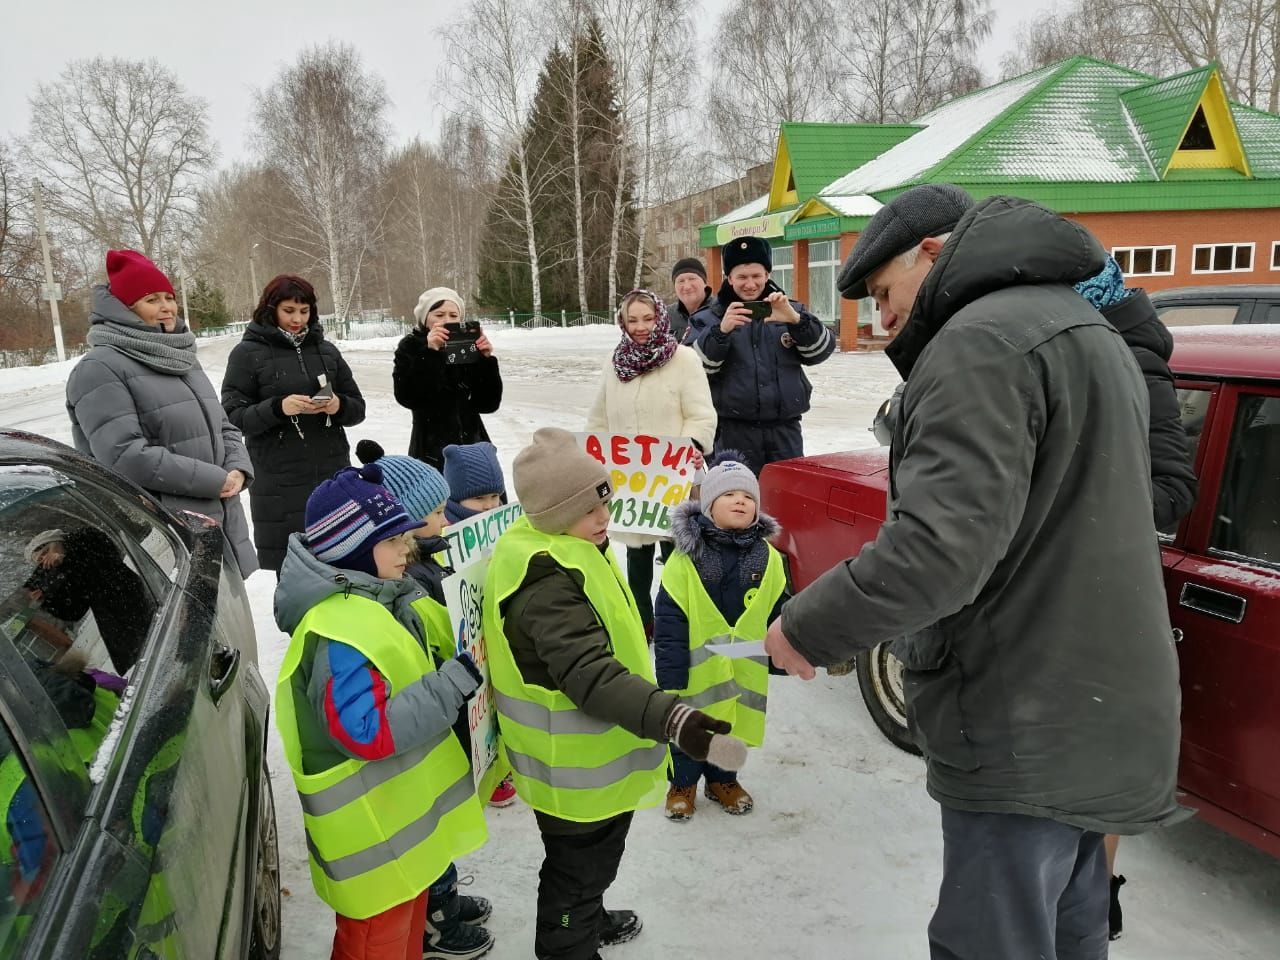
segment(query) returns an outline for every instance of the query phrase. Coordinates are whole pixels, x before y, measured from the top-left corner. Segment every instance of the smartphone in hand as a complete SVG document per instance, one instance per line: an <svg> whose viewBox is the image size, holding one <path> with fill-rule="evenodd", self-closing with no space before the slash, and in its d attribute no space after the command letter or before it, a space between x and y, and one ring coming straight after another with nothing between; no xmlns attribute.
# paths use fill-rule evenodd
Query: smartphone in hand
<svg viewBox="0 0 1280 960"><path fill-rule="evenodd" d="M773 305L767 301L744 301L741 305L750 311L750 316L752 320L763 320L768 318L773 313Z"/></svg>
<svg viewBox="0 0 1280 960"><path fill-rule="evenodd" d="M441 347L446 363L453 364L473 363L482 357L476 342L481 335L481 326L479 321L465 320L464 321L444 323L444 327L448 334L448 339Z"/></svg>
<svg viewBox="0 0 1280 960"><path fill-rule="evenodd" d="M318 391L310 397L313 403L324 405L333 399L334 393L332 385L327 383L327 379L324 374L318 375L319 387Z"/></svg>

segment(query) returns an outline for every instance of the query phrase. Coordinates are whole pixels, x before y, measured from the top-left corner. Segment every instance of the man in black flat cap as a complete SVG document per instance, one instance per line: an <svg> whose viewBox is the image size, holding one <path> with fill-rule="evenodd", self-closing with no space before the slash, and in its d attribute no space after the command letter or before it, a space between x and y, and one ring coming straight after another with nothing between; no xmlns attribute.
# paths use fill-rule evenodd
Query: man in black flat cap
<svg viewBox="0 0 1280 960"><path fill-rule="evenodd" d="M707 284L707 270L699 258L687 257L677 261L672 268L671 277L676 296L675 301L667 306L672 335L681 343L685 343L692 316L711 302L714 290Z"/></svg>
<svg viewBox="0 0 1280 960"><path fill-rule="evenodd" d="M769 244L756 236L732 240L721 249L722 263L726 276L715 298L691 318L688 342L699 354L706 370L719 420L715 443L717 450L738 450L757 474L770 462L803 456L801 416L809 410L812 387L802 367L820 364L835 350L835 341L828 328L801 303L791 299L771 278L772 260ZM749 303L765 302L761 319L753 319Z"/></svg>
<svg viewBox="0 0 1280 960"><path fill-rule="evenodd" d="M1148 400L1141 373L1117 331L1072 286L1102 270L1107 256L1090 232L1029 201L995 196L977 203L951 185L923 185L904 192L879 211L863 232L836 282L845 298L875 297L894 340L885 351L907 382L891 427L890 504L876 539L800 592L771 626L764 644L775 665L802 677L885 641L903 664L907 715L927 762L927 791L941 806L944 875L928 935L932 960L1103 960L1107 956L1109 890L1103 834L1136 834L1185 817L1175 801L1180 699L1177 666L1157 550L1147 452Z"/></svg>

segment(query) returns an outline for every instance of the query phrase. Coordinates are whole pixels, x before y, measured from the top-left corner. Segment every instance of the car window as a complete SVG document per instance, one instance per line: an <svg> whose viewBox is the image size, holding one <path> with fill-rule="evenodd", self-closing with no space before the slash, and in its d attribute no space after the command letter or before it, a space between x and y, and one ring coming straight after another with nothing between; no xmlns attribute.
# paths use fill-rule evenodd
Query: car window
<svg viewBox="0 0 1280 960"><path fill-rule="evenodd" d="M1242 393L1239 399L1226 461L1210 547L1257 561L1280 565L1280 397Z"/></svg>
<svg viewBox="0 0 1280 960"><path fill-rule="evenodd" d="M1280 304L1274 304L1268 306L1264 317L1254 321L1256 322L1275 323L1280 323Z"/></svg>
<svg viewBox="0 0 1280 960"><path fill-rule="evenodd" d="M0 626L26 659L56 664L68 657L88 669L127 678L140 657L161 599L172 587L178 560L172 539L142 507L114 493L45 467L4 467L0 469Z"/></svg>
<svg viewBox="0 0 1280 960"><path fill-rule="evenodd" d="M29 769L7 729L0 724L0 810L4 818L0 821L0 956L16 956L26 938L60 852L44 801L35 788Z"/></svg>
<svg viewBox="0 0 1280 960"><path fill-rule="evenodd" d="M1164 324L1171 327L1180 326L1234 324L1239 308L1237 304L1204 304L1200 305L1185 305L1157 306L1158 315Z"/></svg>
<svg viewBox="0 0 1280 960"><path fill-rule="evenodd" d="M1212 393L1208 388L1180 388L1176 390L1182 425L1186 435L1187 449L1193 464L1197 463L1200 446ZM1173 536L1176 532L1180 521L1158 531L1162 536L1168 538Z"/></svg>

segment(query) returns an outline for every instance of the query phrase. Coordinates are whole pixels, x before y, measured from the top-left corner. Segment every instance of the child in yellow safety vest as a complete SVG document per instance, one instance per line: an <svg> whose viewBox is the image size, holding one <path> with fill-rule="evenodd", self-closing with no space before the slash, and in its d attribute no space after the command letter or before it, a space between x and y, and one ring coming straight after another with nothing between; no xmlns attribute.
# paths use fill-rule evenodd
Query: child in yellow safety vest
<svg viewBox="0 0 1280 960"><path fill-rule="evenodd" d="M730 450L712 459L697 498L677 506L671 521L676 549L663 568L662 583L655 606L654 647L658 684L707 713L732 722L736 736L755 747L763 741L769 669L767 657L731 658L710 651L707 645L763 640L768 625L780 612L786 582L780 554L767 542L780 531L776 521L758 510L759 488L755 474ZM754 801L738 781L737 772L689 756L674 745L666 814L673 821L687 821L694 813L698 781L706 777L706 796L731 815L750 813Z"/></svg>
<svg viewBox="0 0 1280 960"><path fill-rule="evenodd" d="M674 741L685 754L738 765L746 756L745 746L727 735L731 723L709 717L656 687L643 624L634 599L608 544L610 477L605 467L586 453L571 432L544 427L514 460L514 487L525 513L497 540L485 581L483 618L489 668L506 751L519 797L534 809L546 854L539 875L534 953L539 960L592 960L599 946L624 942L640 932L640 918L632 911L603 909L603 896L616 876L633 812L662 802L669 742Z"/></svg>
<svg viewBox="0 0 1280 960"><path fill-rule="evenodd" d="M441 560L447 546L442 534L449 489L442 475L433 466L411 457L388 455L378 443L364 438L356 444L356 454L361 463L374 463L383 471L383 484L402 504L411 518L421 518L424 525L413 533L413 545L405 575L418 583L428 595L421 608L433 657L437 668L457 653L452 621L447 611L443 581L455 571ZM428 890L427 942L431 948L423 954L423 960L472 960L488 952L494 937L481 925L493 913L489 899L460 893L457 867L451 863L444 873ZM470 758L471 747L467 708L463 706L452 728L465 754Z"/></svg>
<svg viewBox="0 0 1280 960"><path fill-rule="evenodd" d="M275 620L291 637L276 688L276 721L302 806L312 880L319 896L338 913L332 960L406 960L439 955L425 933L428 887L460 856L477 849L488 838L482 808L476 798L469 762L451 729L460 708L481 684L481 674L465 654L435 667L428 641L425 591L405 575L411 534L422 526L382 484L382 469L371 463L359 469L345 468L316 488L306 504L304 533L291 535L275 595Z"/></svg>

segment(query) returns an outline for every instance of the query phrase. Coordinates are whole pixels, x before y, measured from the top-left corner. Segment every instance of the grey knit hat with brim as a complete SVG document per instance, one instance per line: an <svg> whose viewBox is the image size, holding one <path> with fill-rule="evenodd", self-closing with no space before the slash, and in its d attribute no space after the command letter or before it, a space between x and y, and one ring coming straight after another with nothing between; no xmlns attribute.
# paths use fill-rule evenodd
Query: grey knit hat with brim
<svg viewBox="0 0 1280 960"><path fill-rule="evenodd" d="M940 183L918 185L907 190L883 206L871 219L861 233L838 275L836 283L843 298L854 300L868 297L867 278L895 257L908 251L929 237L935 237L952 231L965 212L974 205L974 200L965 190L951 184Z"/></svg>
<svg viewBox="0 0 1280 960"><path fill-rule="evenodd" d="M609 472L604 465L587 453L573 433L558 428L541 428L534 433L532 443L517 454L513 464L513 478L516 495L531 525L539 531L550 534L562 534L596 507L608 501L613 492Z"/></svg>
<svg viewBox="0 0 1280 960"><path fill-rule="evenodd" d="M701 512L710 519L713 504L719 497L734 491L742 491L748 494L758 507L760 496L758 479L748 466L737 460L722 460L710 469L702 480L698 494Z"/></svg>

